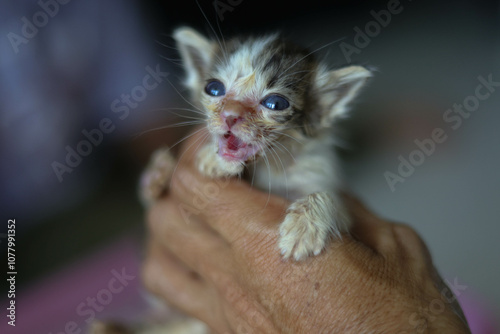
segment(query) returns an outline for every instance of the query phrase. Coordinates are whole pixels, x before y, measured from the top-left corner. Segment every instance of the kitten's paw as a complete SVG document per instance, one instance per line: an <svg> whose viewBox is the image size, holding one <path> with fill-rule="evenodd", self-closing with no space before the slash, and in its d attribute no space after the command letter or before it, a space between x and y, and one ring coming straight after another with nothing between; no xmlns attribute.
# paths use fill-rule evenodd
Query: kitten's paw
<svg viewBox="0 0 500 334"><path fill-rule="evenodd" d="M312 255L318 255L325 246L328 238L328 228L323 226L323 222L319 223L310 215L311 205L307 198L294 202L290 207L284 220L280 226L280 235L279 246L281 253L285 259L292 257L297 261L303 260Z"/></svg>
<svg viewBox="0 0 500 334"><path fill-rule="evenodd" d="M292 257L297 261L303 260L312 255L317 255L321 253L330 237L335 236L340 237L340 233L348 231L348 220L333 200L331 196L323 192L311 194L304 198L298 200L291 204L287 211L285 219L280 226L280 235L279 246L281 253L285 259Z"/></svg>
<svg viewBox="0 0 500 334"><path fill-rule="evenodd" d="M228 161L219 156L216 151L217 148L211 143L209 143L202 148L198 153L197 158L197 163L198 169L202 174L211 178L215 178L228 177L236 175L241 174L244 168L244 165L238 162L234 162Z"/></svg>
<svg viewBox="0 0 500 334"><path fill-rule="evenodd" d="M163 148L154 152L149 164L141 176L139 194L141 201L145 207L149 206L161 196L167 189L177 162L168 149Z"/></svg>

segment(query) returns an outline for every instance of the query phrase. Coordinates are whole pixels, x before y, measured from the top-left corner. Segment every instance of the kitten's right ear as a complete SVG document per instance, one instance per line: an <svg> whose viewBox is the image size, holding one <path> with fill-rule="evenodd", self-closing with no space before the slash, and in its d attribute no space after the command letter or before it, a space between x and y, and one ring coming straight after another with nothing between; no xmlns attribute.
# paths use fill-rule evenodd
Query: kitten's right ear
<svg viewBox="0 0 500 334"><path fill-rule="evenodd" d="M215 44L193 29L188 27L181 27L174 31L173 36L177 43L187 74L186 85L190 88L196 88L201 78L204 77L211 63L215 50Z"/></svg>
<svg viewBox="0 0 500 334"><path fill-rule="evenodd" d="M319 101L322 113L319 117L319 124L323 127L328 127L333 123L336 118L344 116L348 110L348 106L359 93L361 89L372 75L370 70L361 66L349 66L334 70L327 71L323 68L316 80L315 84L319 97Z"/></svg>

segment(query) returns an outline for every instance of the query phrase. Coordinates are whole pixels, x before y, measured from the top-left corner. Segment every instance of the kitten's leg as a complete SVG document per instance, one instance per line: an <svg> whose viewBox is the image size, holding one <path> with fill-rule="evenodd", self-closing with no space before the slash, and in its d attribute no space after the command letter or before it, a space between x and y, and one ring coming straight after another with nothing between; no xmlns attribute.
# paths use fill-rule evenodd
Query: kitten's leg
<svg viewBox="0 0 500 334"><path fill-rule="evenodd" d="M198 152L197 159L197 165L198 169L202 174L207 176L211 178L216 178L233 176L242 173L244 165L238 162L227 161L221 157L217 153L217 147L214 143L210 142L202 147Z"/></svg>
<svg viewBox="0 0 500 334"><path fill-rule="evenodd" d="M342 233L347 232L350 225L350 221L343 205L337 197L324 192L317 192L300 199L291 204L287 211L285 219L280 226L280 234L279 247L284 258L288 258L292 256L297 261L305 259L308 255L318 255L324 248L329 238L334 237L340 238Z"/></svg>
<svg viewBox="0 0 500 334"><path fill-rule="evenodd" d="M147 167L141 176L139 188L139 196L141 201L146 208L157 200L167 189L177 162L175 159L167 148L161 148L154 152Z"/></svg>

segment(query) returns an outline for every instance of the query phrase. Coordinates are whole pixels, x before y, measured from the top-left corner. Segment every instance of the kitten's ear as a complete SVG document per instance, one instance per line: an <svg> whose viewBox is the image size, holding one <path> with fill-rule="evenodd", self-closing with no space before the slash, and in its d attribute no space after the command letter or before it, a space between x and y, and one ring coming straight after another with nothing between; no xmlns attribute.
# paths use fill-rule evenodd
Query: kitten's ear
<svg viewBox="0 0 500 334"><path fill-rule="evenodd" d="M187 74L186 85L191 88L196 88L201 78L203 78L210 65L215 49L215 44L193 29L188 27L181 27L174 31L173 36L177 43L177 46L180 52Z"/></svg>
<svg viewBox="0 0 500 334"><path fill-rule="evenodd" d="M372 75L369 70L361 66L349 66L343 68L326 72L319 74L315 82L318 94L320 106L322 114L319 118L320 126L325 127L330 126L337 117L341 117L345 115L348 109L348 105L358 94L361 88Z"/></svg>

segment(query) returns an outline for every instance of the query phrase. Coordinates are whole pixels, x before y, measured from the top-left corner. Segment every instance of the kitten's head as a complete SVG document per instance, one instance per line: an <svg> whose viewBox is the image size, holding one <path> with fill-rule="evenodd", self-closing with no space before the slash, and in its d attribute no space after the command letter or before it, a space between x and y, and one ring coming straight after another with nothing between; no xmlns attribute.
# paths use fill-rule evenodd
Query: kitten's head
<svg viewBox="0 0 500 334"><path fill-rule="evenodd" d="M346 112L348 103L354 98L371 73L362 66L350 66L331 71L316 60L313 53L284 40L277 35L272 35L260 38L236 39L220 42L209 40L190 28L180 28L173 32L187 72L186 84L191 91L193 98L206 113L207 127L217 144L214 148L223 159L229 162L242 164L255 159L277 140L282 137L302 131L305 136L313 136L330 126L335 119Z"/></svg>

